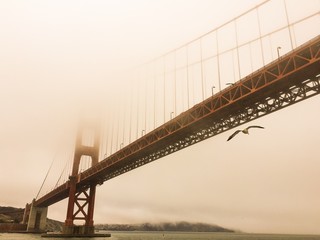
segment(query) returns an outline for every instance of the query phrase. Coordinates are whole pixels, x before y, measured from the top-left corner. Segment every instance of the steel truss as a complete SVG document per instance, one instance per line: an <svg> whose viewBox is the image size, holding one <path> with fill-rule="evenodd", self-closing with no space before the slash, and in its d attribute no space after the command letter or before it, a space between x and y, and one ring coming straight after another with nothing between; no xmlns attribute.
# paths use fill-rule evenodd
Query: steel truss
<svg viewBox="0 0 320 240"><path fill-rule="evenodd" d="M73 214L73 219L76 220L81 220L88 221L88 215L87 210L91 200L90 190L89 192L86 186L85 188L83 188L75 194L75 204L77 208L77 209Z"/></svg>
<svg viewBox="0 0 320 240"><path fill-rule="evenodd" d="M235 127L271 113L320 93L319 85L320 63L320 35L289 53L216 94L183 113L127 146L85 171L77 175L77 189L94 184L102 184L103 182L148 163L204 140ZM65 198L71 185L68 181L37 201L38 205L47 205L52 204Z"/></svg>
<svg viewBox="0 0 320 240"><path fill-rule="evenodd" d="M319 93L320 55L320 36L317 37L291 52L264 67L197 105L127 146L117 152L81 174L80 178L82 182L91 181L94 179L100 183L138 167L167 155L218 134L227 130L298 102L315 95Z"/></svg>
<svg viewBox="0 0 320 240"><path fill-rule="evenodd" d="M105 181L124 173L163 157L211 137L235 127L253 120L301 101L320 93L320 76L317 76L312 79L308 79L304 81L299 85L294 86L287 90L279 93L273 97L269 97L243 109L242 111L238 111L223 118L218 121L212 121L212 124L193 132L182 140L180 140L157 151L120 168L108 175L103 179Z"/></svg>

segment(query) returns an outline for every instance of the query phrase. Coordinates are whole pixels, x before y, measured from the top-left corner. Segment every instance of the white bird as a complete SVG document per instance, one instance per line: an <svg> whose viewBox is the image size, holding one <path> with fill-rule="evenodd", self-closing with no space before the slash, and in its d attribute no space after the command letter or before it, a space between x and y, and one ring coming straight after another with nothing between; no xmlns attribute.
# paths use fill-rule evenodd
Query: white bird
<svg viewBox="0 0 320 240"><path fill-rule="evenodd" d="M252 128L259 128L264 129L264 127L260 126L250 126L242 130L239 130L235 131L232 135L231 134L227 140L228 141L230 140L236 135L240 132L244 133L245 134L249 134L249 129Z"/></svg>

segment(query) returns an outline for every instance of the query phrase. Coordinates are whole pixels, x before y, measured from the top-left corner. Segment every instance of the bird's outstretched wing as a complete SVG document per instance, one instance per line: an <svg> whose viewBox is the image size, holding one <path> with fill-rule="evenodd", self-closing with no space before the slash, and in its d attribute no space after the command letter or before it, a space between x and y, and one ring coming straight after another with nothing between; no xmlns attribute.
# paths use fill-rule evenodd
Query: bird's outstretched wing
<svg viewBox="0 0 320 240"><path fill-rule="evenodd" d="M230 140L236 135L240 132L242 131L240 130L235 131L232 135L231 134L227 140L228 142Z"/></svg>
<svg viewBox="0 0 320 240"><path fill-rule="evenodd" d="M255 125L254 125L247 127L247 129L254 128L259 128L264 129L264 127Z"/></svg>

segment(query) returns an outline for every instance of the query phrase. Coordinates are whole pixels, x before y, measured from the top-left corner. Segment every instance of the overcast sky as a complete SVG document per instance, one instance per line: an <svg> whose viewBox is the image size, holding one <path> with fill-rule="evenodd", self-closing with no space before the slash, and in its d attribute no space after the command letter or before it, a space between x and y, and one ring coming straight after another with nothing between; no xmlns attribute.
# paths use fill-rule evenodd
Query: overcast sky
<svg viewBox="0 0 320 240"><path fill-rule="evenodd" d="M57 149L62 149L60 154L68 155L72 146L70 142L75 125L74 121L80 105L96 103L107 106L115 105L111 99L127 86L125 81L119 82L116 74L161 55L209 31L258 4L261 0L200 0L123 1L10 1L0 0L0 164L0 205L7 206L23 207L35 197ZM96 223L132 223L170 221L206 222L249 232L288 233L308 233L319 234L320 214L320 161L318 148L320 140L320 95L261 118L251 123L264 126L265 130L252 131L249 136L240 134L231 142L225 142L233 130L224 133L113 179L98 187L94 218ZM66 212L66 200L49 207L49 217L64 221ZM311 0L304 4L306 12L320 8L320 0ZM301 34L297 26L295 44L305 40L307 34ZM304 31L319 34L318 24ZM291 9L293 13L300 14L299 9ZM298 4L298 0L288 0ZM283 2L275 0L276 4Z"/></svg>

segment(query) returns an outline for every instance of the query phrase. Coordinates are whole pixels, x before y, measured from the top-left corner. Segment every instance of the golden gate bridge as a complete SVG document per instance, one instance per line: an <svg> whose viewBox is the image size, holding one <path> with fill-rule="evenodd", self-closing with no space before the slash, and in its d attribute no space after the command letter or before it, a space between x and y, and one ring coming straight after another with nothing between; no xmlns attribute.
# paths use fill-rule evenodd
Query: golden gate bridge
<svg viewBox="0 0 320 240"><path fill-rule="evenodd" d="M43 231L48 207L68 197L67 215L63 234L73 236L94 234L93 218L96 186L120 175L233 128L314 96L320 93L320 39L318 27L320 23L319 8L297 18L292 17L290 11L292 2L267 0L207 33L171 51L136 68L132 75L133 80L123 105L111 106L106 118L108 123L102 130L95 124L84 123L79 128L74 154L71 160L58 177L58 181L50 192L37 196L25 209L24 221L28 231ZM270 9L276 9L281 14L270 22ZM77 226L74 221L82 221L83 225ZM301 34L308 28L308 34Z"/></svg>

